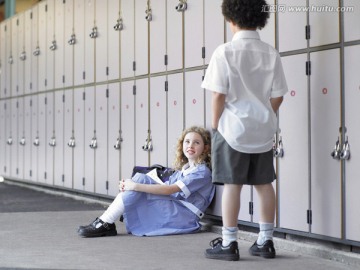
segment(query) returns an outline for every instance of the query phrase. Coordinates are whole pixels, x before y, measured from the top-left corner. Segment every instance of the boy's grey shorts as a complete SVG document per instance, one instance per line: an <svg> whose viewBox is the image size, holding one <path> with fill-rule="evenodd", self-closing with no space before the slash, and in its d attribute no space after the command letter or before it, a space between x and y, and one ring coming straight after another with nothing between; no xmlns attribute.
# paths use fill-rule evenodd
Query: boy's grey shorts
<svg viewBox="0 0 360 270"><path fill-rule="evenodd" d="M252 185L268 184L274 181L276 177L273 162L273 150L263 153L252 154L239 152L230 147L223 137L218 131L214 130L212 137L212 180L214 184L229 184Z"/></svg>

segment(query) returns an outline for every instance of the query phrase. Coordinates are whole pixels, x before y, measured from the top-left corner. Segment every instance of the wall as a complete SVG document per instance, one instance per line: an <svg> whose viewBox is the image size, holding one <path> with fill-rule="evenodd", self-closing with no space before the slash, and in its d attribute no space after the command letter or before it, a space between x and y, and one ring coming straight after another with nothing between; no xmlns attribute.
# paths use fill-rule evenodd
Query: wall
<svg viewBox="0 0 360 270"><path fill-rule="evenodd" d="M186 11L176 11L179 0L106 0L47 0L1 23L0 28L0 56L1 62L0 91L0 174L6 178L112 197L116 195L118 179L130 177L133 165L149 165L155 163L171 166L174 146L182 128L195 124L210 127L210 96L200 85L212 52L218 45L232 38L220 12L221 0L188 0ZM274 160L277 172L277 180L274 184L277 192L277 230L359 245L360 237L358 208L360 201L357 191L360 187L358 170L360 146L356 139L360 136L359 109L360 82L358 74L360 59L360 30L352 26L360 24L360 4L357 0L331 1L279 0L270 2L271 16L267 27L260 32L262 39L280 50L290 90L279 113L279 129L274 141L279 151ZM239 223L251 225L258 221L258 197L250 186L243 189ZM221 188L218 188L217 197L208 214L221 217ZM353 9L340 12L332 11L339 6ZM309 11L292 11L297 6L306 7ZM338 153L331 155L338 140Z"/></svg>

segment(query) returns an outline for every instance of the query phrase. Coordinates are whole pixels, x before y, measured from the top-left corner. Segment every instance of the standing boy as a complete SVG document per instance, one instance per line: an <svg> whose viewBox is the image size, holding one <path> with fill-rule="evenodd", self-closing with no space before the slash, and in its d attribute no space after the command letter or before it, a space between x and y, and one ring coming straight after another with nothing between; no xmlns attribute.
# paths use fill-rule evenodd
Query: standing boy
<svg viewBox="0 0 360 270"><path fill-rule="evenodd" d="M249 250L252 255L270 258L275 258L275 250L272 239L274 227L275 209L275 194L272 184L275 178L272 147L277 125L276 113L283 100L284 94L288 91L279 53L271 46L261 41L257 29L263 28L266 24L269 14L265 12L267 4L265 0L223 0L222 7L222 12L234 35L232 41L218 47L213 54L206 72L202 87L212 91L212 120L213 136L212 140L213 182L217 184L224 184L222 199L222 238L217 238L210 242L212 248L205 250L205 256L210 259L229 260L239 260L239 253L237 241L237 224L240 207L240 194L243 185L254 185L260 199L260 232L257 240Z"/></svg>

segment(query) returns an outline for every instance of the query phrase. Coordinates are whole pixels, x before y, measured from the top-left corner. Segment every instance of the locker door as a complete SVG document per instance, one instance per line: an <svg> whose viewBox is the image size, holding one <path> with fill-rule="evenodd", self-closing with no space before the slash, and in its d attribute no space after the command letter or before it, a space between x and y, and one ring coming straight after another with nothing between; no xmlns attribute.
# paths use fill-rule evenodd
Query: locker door
<svg viewBox="0 0 360 270"><path fill-rule="evenodd" d="M307 47L307 41L305 38L305 27L307 23L307 12L290 12L289 9L297 7L306 7L306 0L279 0L278 5L272 7L284 8L286 12L279 12L277 13L279 20L279 51L289 51L298 49L302 49Z"/></svg>
<svg viewBox="0 0 360 270"><path fill-rule="evenodd" d="M134 81L127 81L122 83L121 88L121 134L122 138L121 149L121 175L120 179L124 178L125 179L131 177L133 167L135 166L135 97L133 93ZM144 140L145 138L141 139Z"/></svg>
<svg viewBox="0 0 360 270"><path fill-rule="evenodd" d="M178 12L175 8L180 2L177 0L167 0L167 19L166 23L167 27L166 32L166 40L167 46L166 50L168 58L168 62L167 69L170 70L174 70L179 69L183 67L183 60L182 62L183 54L183 29L182 25L183 19L182 12Z"/></svg>
<svg viewBox="0 0 360 270"><path fill-rule="evenodd" d="M311 197L312 219L312 232L315 233L340 238L341 226L341 186L340 163L338 160L334 160L329 154L332 150L337 139L340 125L340 104L339 100L340 96L340 74L339 49L317 52L311 54L311 138Z"/></svg>
<svg viewBox="0 0 360 270"><path fill-rule="evenodd" d="M46 82L47 62L48 49L47 38L47 14L46 10L47 2L43 1L38 4L38 44L35 46L37 47L38 46L38 51L39 53L37 57L38 59L38 90L40 91L44 91L45 89ZM34 51L36 55L36 48L35 49Z"/></svg>
<svg viewBox="0 0 360 270"><path fill-rule="evenodd" d="M150 127L152 138L153 149L150 155L150 164L159 164L166 165L168 160L167 157L167 126L166 122L167 118L167 108L166 99L165 84L166 78L163 76L159 77L155 77L150 79L150 117L151 115L150 123Z"/></svg>
<svg viewBox="0 0 360 270"><path fill-rule="evenodd" d="M309 128L308 116L309 112L308 102L307 79L305 72L305 64L308 57L304 54L292 56L283 57L282 61L289 90L279 111L279 126L281 131L279 134L282 138L284 149L284 156L278 159L278 176L279 222L280 227L301 231L308 231L308 226L306 218L306 214L309 207L309 144L308 136Z"/></svg>
<svg viewBox="0 0 360 270"><path fill-rule="evenodd" d="M24 67L24 94L28 94L32 92L33 91L32 86L32 65L33 67L32 58L32 45L33 19L32 15L33 13L32 9L28 10L24 13L24 46L23 50L20 54L21 59L19 60L23 59ZM34 28L34 32L36 31Z"/></svg>
<svg viewBox="0 0 360 270"><path fill-rule="evenodd" d="M84 41L85 43L85 63L84 67L85 71L85 83L93 83L95 80L95 43L97 30L97 26L95 20L95 0L87 0L85 6L85 37Z"/></svg>
<svg viewBox="0 0 360 270"><path fill-rule="evenodd" d="M214 51L219 45L224 43L224 18L221 11L221 6L222 0L214 0L212 1L204 1L204 15L205 15L204 19L205 47L206 51L205 56L205 64L208 64L212 55Z"/></svg>
<svg viewBox="0 0 360 270"><path fill-rule="evenodd" d="M112 80L119 79L120 75L120 31L115 31L114 26L116 25L117 21L120 17L120 11L119 0L108 0L108 39L107 46L108 55L107 53L108 68L107 77L108 75L108 80Z"/></svg>
<svg viewBox="0 0 360 270"><path fill-rule="evenodd" d="M74 151L74 147L76 147L76 142L73 146L72 142L74 134L73 129L74 124L73 115L74 115L73 110L74 98L73 93L73 89L64 91L65 98L64 99L65 103L64 104L64 141L63 139L64 145L64 172L63 170L64 178L64 186L69 188L73 188L73 164L74 160L73 155Z"/></svg>
<svg viewBox="0 0 360 270"><path fill-rule="evenodd" d="M5 151L5 162L4 175L6 176L11 176L11 172L12 150L11 149L14 143L14 139L12 135L12 122L11 124L12 118L12 104L11 100L8 100L5 104L5 138L7 141Z"/></svg>
<svg viewBox="0 0 360 270"><path fill-rule="evenodd" d="M271 11L270 16L265 27L261 30L259 30L259 32L261 40L269 44L274 47L275 47L275 13ZM269 0L271 1L266 1L271 5L275 5L275 0Z"/></svg>
<svg viewBox="0 0 360 270"><path fill-rule="evenodd" d="M31 140L30 137L27 141L28 144L31 144L31 180L36 181L38 181L39 177L38 171L39 165L39 151L38 142L39 138L38 121L39 112L38 111L38 99L39 99L37 95L33 95L31 99L31 124L32 128L31 129Z"/></svg>
<svg viewBox="0 0 360 270"><path fill-rule="evenodd" d="M134 48L135 31L134 18L135 14L134 13L135 6L134 5L134 1L121 1L121 13L123 20L124 28L121 32L121 78L125 78L134 76L133 64L135 51Z"/></svg>
<svg viewBox="0 0 360 270"><path fill-rule="evenodd" d="M359 113L359 103L358 105L360 90L360 82L357 70L358 71L360 67L360 45L349 47L345 48L345 109L345 124L347 132L346 135L349 139L351 154L350 159L345 162L346 177L345 181L346 191L346 216L346 238L355 241L360 241L358 206L360 205L360 198L357 192L360 190L359 175L359 158L358 153L360 153L360 143L358 139L360 136L360 129L358 117Z"/></svg>
<svg viewBox="0 0 360 270"><path fill-rule="evenodd" d="M75 34L74 29L74 6L75 8L74 0L67 0L65 3L65 16L64 21L65 19L64 38L64 65L64 87L68 87L74 85L74 67L73 69L74 61L74 50L77 40L73 35ZM70 41L73 37L75 40L74 44ZM77 10L76 13L77 15Z"/></svg>
<svg viewBox="0 0 360 270"><path fill-rule="evenodd" d="M135 0L135 58L136 64L135 75L142 75L148 73L148 40L149 36L148 35L148 26L149 22L145 18L145 12L147 9L147 0Z"/></svg>
<svg viewBox="0 0 360 270"><path fill-rule="evenodd" d="M18 50L16 55L14 55L14 61L15 59L18 64L18 68L17 83L17 93L20 95L24 94L24 77L26 57L24 59L24 55L26 55L25 48L25 39L24 22L25 18L24 13L22 13L18 15L17 29L18 33L18 44L17 46ZM14 43L12 43L12 46L14 46Z"/></svg>
<svg viewBox="0 0 360 270"><path fill-rule="evenodd" d="M10 19L11 27L11 42L10 57L9 61L11 70L11 94L9 94L13 97L20 95L19 90L19 74L18 70L19 62L20 61L18 57L19 53L19 42L18 38L19 34L19 16L15 16Z"/></svg>
<svg viewBox="0 0 360 270"><path fill-rule="evenodd" d="M29 75L30 75L30 79L29 81L30 85L30 89L33 93L38 91L38 87L39 65L39 58L37 54L36 53L37 48L39 44L39 5L37 5L32 8L32 16L30 28L32 29L31 32L31 42L29 48L26 49L27 56L29 59L30 64L31 62L30 70L31 68Z"/></svg>
<svg viewBox="0 0 360 270"><path fill-rule="evenodd" d="M95 89L92 85L92 87L85 87L85 116L84 120L85 126L84 125L85 134L85 142L84 163L85 191L95 192L95 184L95 155L96 145L95 140L96 142L95 125Z"/></svg>
<svg viewBox="0 0 360 270"><path fill-rule="evenodd" d="M33 127L32 118L32 98L31 96L27 96L25 97L24 98L24 128L22 137L20 137L20 145L22 146L24 154L23 155L23 169L24 167L23 176L24 180L33 180L32 171L32 167L34 162L32 159L32 131Z"/></svg>
<svg viewBox="0 0 360 270"><path fill-rule="evenodd" d="M184 86L183 77L184 79L183 73L178 73L176 74L168 75L168 83L167 102L168 112L167 110L168 138L168 164L170 167L173 163L175 156L175 150L177 143L179 137L184 128L184 91L183 84Z"/></svg>
<svg viewBox="0 0 360 270"><path fill-rule="evenodd" d="M38 99L38 136L39 140L38 151L38 181L41 182L46 183L46 165L47 159L46 152L48 140L47 130L46 125L47 125L46 118L47 113L46 112L46 105L47 101L46 94L39 94Z"/></svg>
<svg viewBox="0 0 360 270"><path fill-rule="evenodd" d="M84 78L85 52L85 43L88 39L88 33L85 33L85 0L75 0L74 3L74 33L75 37L74 52L74 85L80 85L84 83ZM88 31L88 27L86 27L86 31Z"/></svg>
<svg viewBox="0 0 360 270"><path fill-rule="evenodd" d="M187 128L194 125L204 126L205 124L204 114L205 110L205 103L204 105L205 97L205 90L201 88L201 86L203 75L203 70L197 71L185 72L185 127Z"/></svg>
<svg viewBox="0 0 360 270"><path fill-rule="evenodd" d="M204 19L203 16L203 1L193 1L189 3L187 9L184 13L184 36L185 66L186 68L203 65L204 62L202 56L202 49L204 45L203 36Z"/></svg>
<svg viewBox="0 0 360 270"><path fill-rule="evenodd" d="M47 28L45 50L47 50L46 57L46 80L45 82L47 91L48 90L50 90L54 88L54 78L55 74L54 74L56 49L54 50L52 49L54 44L54 42L56 42L56 46L59 47L58 41L56 40L55 29L55 1L47 1L47 14L46 21L47 19L46 26L47 24L46 30Z"/></svg>
<svg viewBox="0 0 360 270"><path fill-rule="evenodd" d="M11 156L11 169L10 173L11 177L17 178L18 176L18 155L19 137L18 133L19 125L18 119L19 121L19 100L16 98L12 98L14 99L11 99L11 134L10 132L13 142L11 146L10 144Z"/></svg>
<svg viewBox="0 0 360 270"><path fill-rule="evenodd" d="M13 68L11 63L13 63L14 59L12 44L12 25L11 20L9 20L4 23L6 48L5 64L6 68L6 83L4 92L4 96L9 97L12 95L12 70Z"/></svg>
<svg viewBox="0 0 360 270"><path fill-rule="evenodd" d="M148 79L141 79L136 81L136 93L135 100L136 98L135 117L135 157L136 165L143 166L148 166L149 162L149 151L144 151L143 148L148 137L149 123L149 108L148 85ZM152 136L150 134L150 139Z"/></svg>
<svg viewBox="0 0 360 270"><path fill-rule="evenodd" d="M19 97L18 100L18 124L17 122L18 128L17 126L18 131L17 144L18 145L17 152L17 170L16 174L19 179L23 179L24 177L24 146L23 142L26 141L25 133L24 128L24 119L25 121L24 112L24 97Z"/></svg>
<svg viewBox="0 0 360 270"><path fill-rule="evenodd" d="M165 63L166 47L166 0L160 0L151 2L152 16L152 20L150 23L150 73L164 72L166 69Z"/></svg>
<svg viewBox="0 0 360 270"><path fill-rule="evenodd" d="M1 147L2 151L0 151L0 175L4 175L6 171L5 172L6 162L6 132L5 107L5 100L0 100L0 149Z"/></svg>
<svg viewBox="0 0 360 270"><path fill-rule="evenodd" d="M108 110L107 85L101 85L96 87L95 97L96 103L96 109L95 116L96 114L95 123L95 128L97 143L97 147L95 153L95 192L102 194L107 194L108 168Z"/></svg>
<svg viewBox="0 0 360 270"><path fill-rule="evenodd" d="M62 143L57 141L55 130L55 98L54 93L48 93L46 96L46 136L47 134L46 143L46 169L45 167L46 176L45 174L46 183L54 185L54 149L57 143L61 144Z"/></svg>
<svg viewBox="0 0 360 270"><path fill-rule="evenodd" d="M118 194L119 190L118 186L118 182L120 178L120 157L121 145L119 144L119 149L116 149L114 146L119 138L119 143L120 143L121 134L120 133L120 87L119 83L109 84L108 109L108 168L108 195L115 196Z"/></svg>
<svg viewBox="0 0 360 270"><path fill-rule="evenodd" d="M0 74L0 98L2 98L6 96L6 72L7 74L6 69L7 65L6 64L6 33L5 31L6 27L6 23L4 23L1 25L0 32L0 58L2 59L1 64L2 62L2 71Z"/></svg>
<svg viewBox="0 0 360 270"><path fill-rule="evenodd" d="M311 34L310 47L340 42L339 41L339 13L334 11L330 12L326 10L336 10L339 6L339 0L309 0L309 5L310 9L313 9L309 13L309 23L311 27Z"/></svg>
<svg viewBox="0 0 360 270"><path fill-rule="evenodd" d="M108 0L104 1L96 1L96 8L95 10L96 16L95 20L98 31L98 36L96 39L96 81L99 82L106 81L107 77L108 55L108 50L107 46L108 42L108 33L109 29L108 24Z"/></svg>
<svg viewBox="0 0 360 270"><path fill-rule="evenodd" d="M54 184L58 186L63 186L64 184L63 176L64 172L64 127L64 91L59 91L54 94L55 101L54 116L54 133L56 140L56 145L53 146L54 152Z"/></svg>
<svg viewBox="0 0 360 270"><path fill-rule="evenodd" d="M84 162L85 156L85 150L88 146L89 140L88 138L85 139L85 110L84 89L80 88L74 90L74 141L75 139L74 156L73 165L74 171L73 175L74 175L73 179L74 183L73 188L80 190L85 190L85 183L83 180L85 176L85 166Z"/></svg>
<svg viewBox="0 0 360 270"><path fill-rule="evenodd" d="M356 25L360 25L360 2L357 0L344 0L343 3L344 3L343 8L349 8L349 10L344 12L344 37L345 41L356 40L360 39L360 28L358 27L353 27Z"/></svg>
<svg viewBox="0 0 360 270"><path fill-rule="evenodd" d="M64 15L65 11L65 6L64 1L55 1L55 5L54 10L55 8L54 31L53 38L56 42L56 49L49 49L53 50L55 59L54 66L54 88L62 88L64 81L64 59L65 54L64 49L65 45L64 34L65 19ZM66 18L70 20L72 18Z"/></svg>

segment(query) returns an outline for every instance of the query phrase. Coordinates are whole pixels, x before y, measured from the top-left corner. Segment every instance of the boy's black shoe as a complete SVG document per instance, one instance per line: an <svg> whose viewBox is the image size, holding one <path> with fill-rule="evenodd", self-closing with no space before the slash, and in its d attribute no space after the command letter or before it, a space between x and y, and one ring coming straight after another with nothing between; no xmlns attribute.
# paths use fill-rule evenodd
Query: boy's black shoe
<svg viewBox="0 0 360 270"><path fill-rule="evenodd" d="M256 256L260 256L264 258L275 258L276 254L276 253L273 242L272 240L266 240L263 245L258 245L256 241L255 242L250 248L249 251L251 255Z"/></svg>
<svg viewBox="0 0 360 270"><path fill-rule="evenodd" d="M215 239L210 242L211 249L206 249L205 253L205 257L211 259L223 260L230 261L238 261L240 257L239 254L238 243L235 241L230 243L228 246L224 247L222 245L222 238L220 237Z"/></svg>
<svg viewBox="0 0 360 270"><path fill-rule="evenodd" d="M109 236L113 236L117 235L116 227L114 223L110 224L102 221L101 219L97 218L96 218L94 222L87 226L80 226L78 230L78 234L83 237L94 237Z"/></svg>

